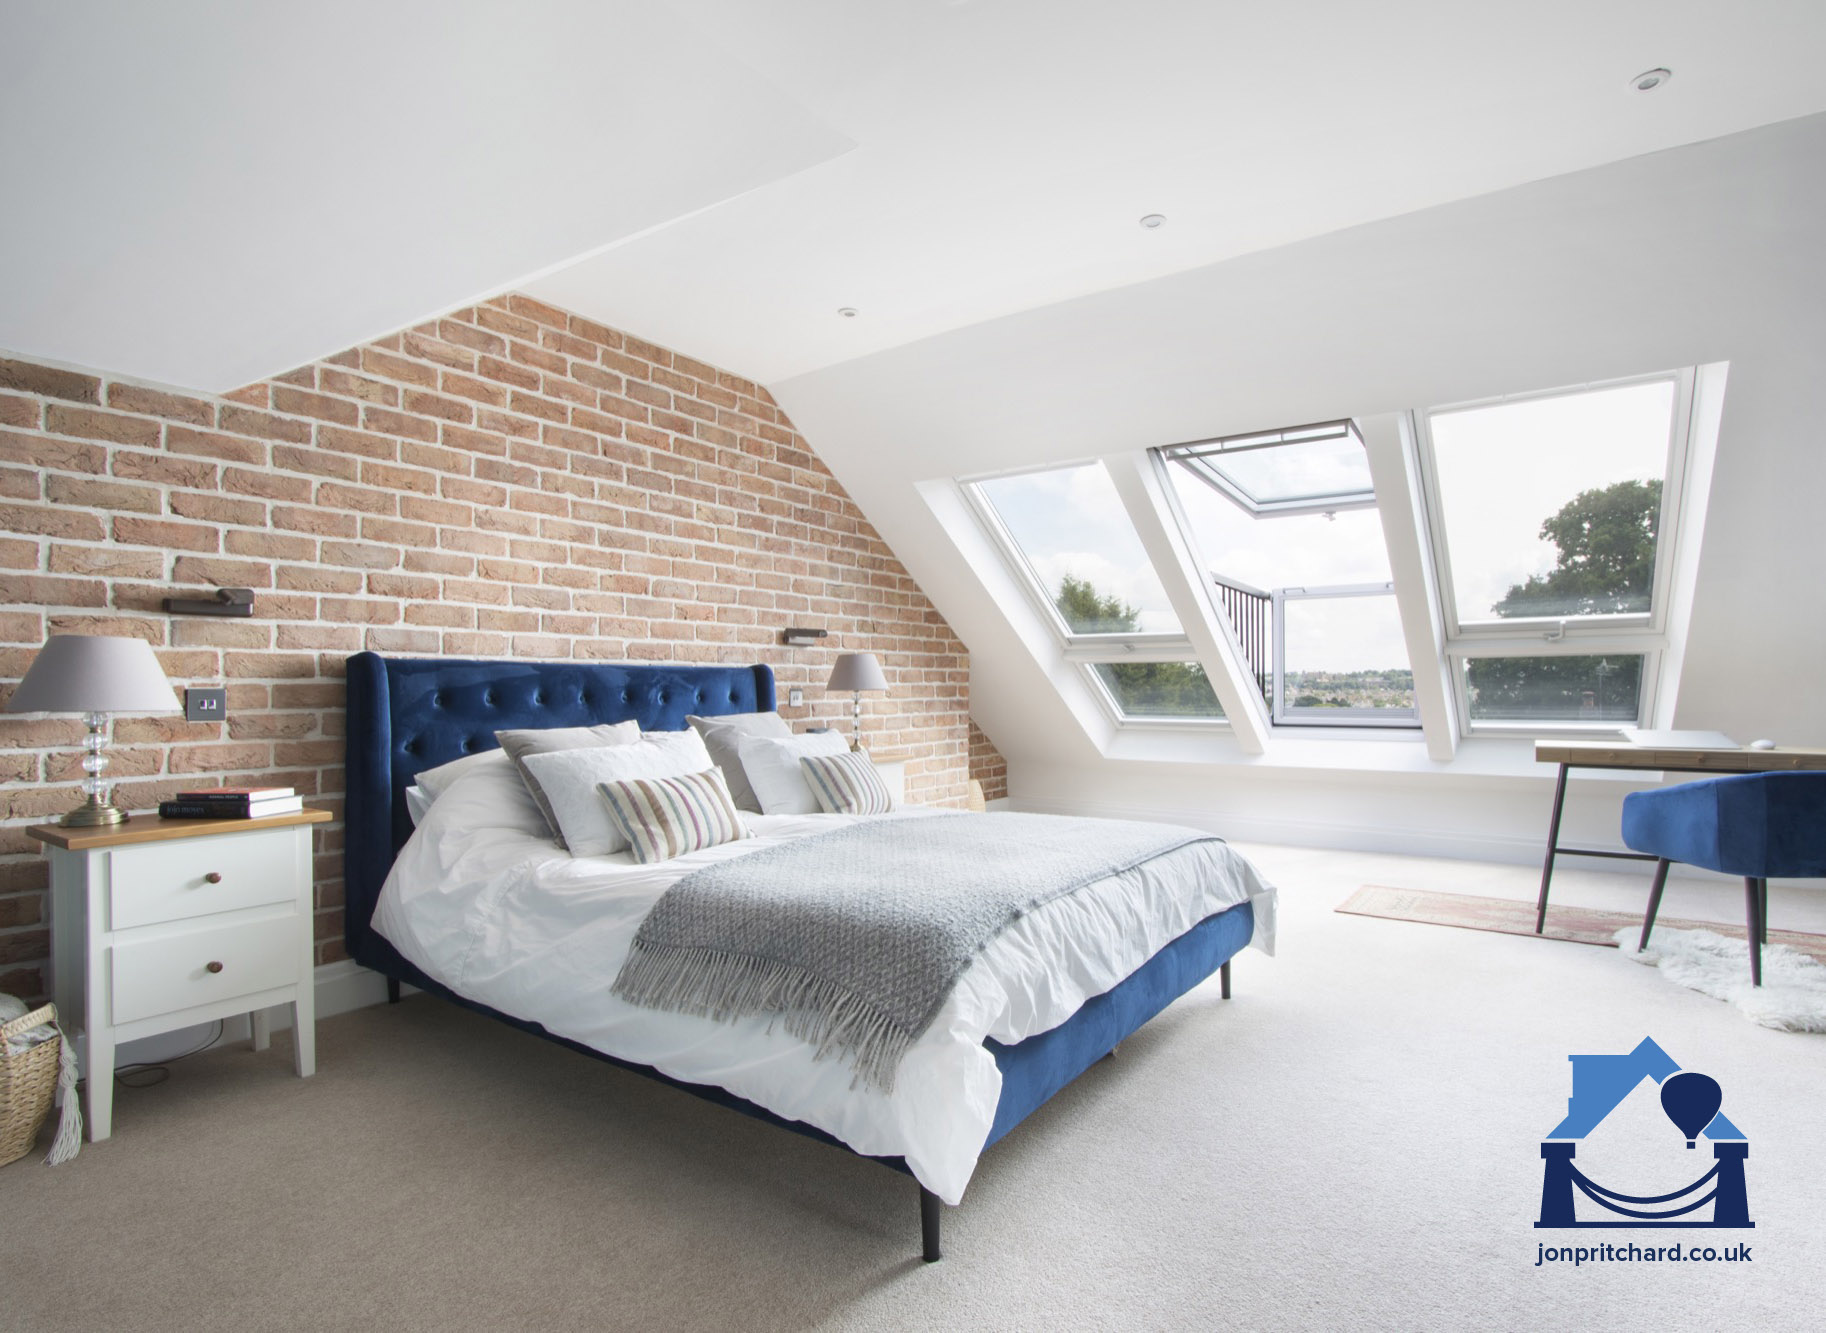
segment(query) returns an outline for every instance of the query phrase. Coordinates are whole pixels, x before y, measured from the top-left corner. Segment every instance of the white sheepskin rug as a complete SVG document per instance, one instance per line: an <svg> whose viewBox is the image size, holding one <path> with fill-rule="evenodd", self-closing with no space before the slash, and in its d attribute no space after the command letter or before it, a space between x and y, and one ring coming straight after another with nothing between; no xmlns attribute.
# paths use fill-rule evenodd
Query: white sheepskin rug
<svg viewBox="0 0 1826 1333"><path fill-rule="evenodd" d="M1680 985L1734 1005L1751 1021L1768 1028L1785 1031L1826 1033L1826 966L1799 952L1779 944L1766 945L1762 952L1762 987L1752 987L1747 943L1708 931L1655 930L1646 951L1637 953L1636 945L1641 929L1633 926L1617 930L1615 937L1620 953L1636 962L1658 967L1664 977Z"/></svg>

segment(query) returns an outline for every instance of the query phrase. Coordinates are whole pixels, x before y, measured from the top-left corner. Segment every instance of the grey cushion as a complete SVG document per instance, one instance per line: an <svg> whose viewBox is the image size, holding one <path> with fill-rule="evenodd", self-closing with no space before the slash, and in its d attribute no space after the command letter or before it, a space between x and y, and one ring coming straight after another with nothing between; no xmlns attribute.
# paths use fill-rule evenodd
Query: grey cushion
<svg viewBox="0 0 1826 1333"><path fill-rule="evenodd" d="M760 814L762 807L743 769L737 750L740 740L746 737L786 737L792 734L789 727L777 712L760 712L706 717L690 716L687 721L703 740L714 762L722 772L738 809Z"/></svg>
<svg viewBox="0 0 1826 1333"><path fill-rule="evenodd" d="M634 744L641 738L638 724L632 721L587 727L508 730L496 731L495 737L518 771L522 780L560 846L565 845L552 805L523 760L526 755L601 746Z"/></svg>

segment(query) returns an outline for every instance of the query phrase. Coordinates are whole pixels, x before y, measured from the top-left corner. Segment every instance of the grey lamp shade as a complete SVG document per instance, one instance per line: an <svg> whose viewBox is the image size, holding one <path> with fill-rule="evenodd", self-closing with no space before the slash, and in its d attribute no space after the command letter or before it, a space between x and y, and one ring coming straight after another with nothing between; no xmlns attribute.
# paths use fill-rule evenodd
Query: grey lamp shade
<svg viewBox="0 0 1826 1333"><path fill-rule="evenodd" d="M873 653L844 653L837 658L827 684L827 689L843 691L886 691L889 687L878 660Z"/></svg>
<svg viewBox="0 0 1826 1333"><path fill-rule="evenodd" d="M54 635L47 640L6 705L7 712L87 713L94 712L145 714L177 712L180 706L149 644L138 638L106 636Z"/></svg>

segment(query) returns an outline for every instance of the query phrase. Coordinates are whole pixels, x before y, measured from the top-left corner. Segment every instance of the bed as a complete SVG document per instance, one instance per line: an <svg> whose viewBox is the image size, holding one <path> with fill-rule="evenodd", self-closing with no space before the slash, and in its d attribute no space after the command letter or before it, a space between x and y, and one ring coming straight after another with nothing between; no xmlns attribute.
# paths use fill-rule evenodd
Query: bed
<svg viewBox="0 0 1826 1333"><path fill-rule="evenodd" d="M428 840L417 840L406 796L416 774L495 745L494 731L635 721L643 731L681 731L687 716L766 712L775 706L773 678L767 666L618 665L388 658L365 652L348 661L348 770L345 853L345 937L350 957L387 977L391 999L406 983L592 1056L912 1175L918 1182L924 1259L938 1260L943 1203L958 1197L977 1156L1175 999L1216 973L1228 999L1231 957L1272 930L1273 893L1241 859L1216 842L1239 884L1213 885L1188 908L1185 926L1154 942L1106 988L1073 1000L1064 1019L1030 1032L1018 1024L989 1028L966 1057L989 1098L955 1117L969 1140L968 1163L959 1164L953 1126L901 1112L900 1129L881 1129L867 1120L876 1110L796 1103L773 1083L750 1084L719 1072L727 1065L674 1059L655 1018L652 1042L616 1040L509 986L455 974L401 930L395 860L424 880ZM551 850L533 868L589 889L612 880L611 868ZM675 1045L679 1049L775 1038L757 1028L746 1034L721 1029ZM528 933L565 938L564 922L515 917ZM589 895L568 891L529 896L533 903L576 902ZM761 831L793 838L818 829L768 826ZM621 1031L647 1035L622 1017ZM376 922L407 944L403 952ZM654 1053L648 1061L619 1052Z"/></svg>

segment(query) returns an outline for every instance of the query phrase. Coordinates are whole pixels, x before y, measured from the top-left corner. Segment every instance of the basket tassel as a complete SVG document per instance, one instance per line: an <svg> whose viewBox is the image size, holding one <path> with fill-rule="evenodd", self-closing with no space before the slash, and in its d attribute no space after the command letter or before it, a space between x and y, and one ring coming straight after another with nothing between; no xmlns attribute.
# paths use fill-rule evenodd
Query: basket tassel
<svg viewBox="0 0 1826 1333"><path fill-rule="evenodd" d="M73 1158L79 1150L82 1136L82 1115L76 1090L77 1076L77 1063L73 1043L59 1030L61 1050L59 1080L56 1099L61 1106L59 1125L49 1153L44 1161L51 1166L61 1164Z"/></svg>

